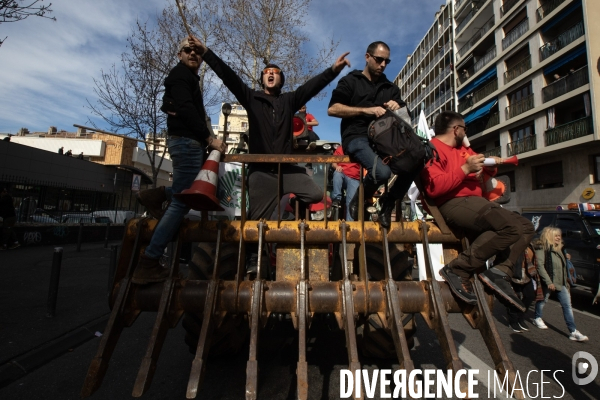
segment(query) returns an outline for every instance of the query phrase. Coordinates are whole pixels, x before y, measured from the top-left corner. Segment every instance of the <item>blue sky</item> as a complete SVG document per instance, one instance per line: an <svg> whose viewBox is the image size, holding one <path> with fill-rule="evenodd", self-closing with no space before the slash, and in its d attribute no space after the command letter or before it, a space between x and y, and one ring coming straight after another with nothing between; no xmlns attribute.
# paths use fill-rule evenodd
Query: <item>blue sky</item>
<svg viewBox="0 0 600 400"><path fill-rule="evenodd" d="M164 0L59 0L52 5L57 22L34 17L17 23L0 24L0 36L7 39L0 49L0 133L16 133L20 127L26 127L31 131L46 131L50 125L73 132L73 124L85 124L91 116L85 99L95 102L93 78L100 77L100 71L120 62L120 54L125 50L126 40L136 19L151 19L166 5L172 2ZM364 53L368 44L381 39L390 45L392 64L384 71L392 81L405 63L407 54L411 53L433 22L434 14L446 0L313 0L304 29L313 43L320 43L332 36L340 42L337 53L350 52L349 58L353 69L362 69L364 65ZM308 102L308 111L316 117L321 124L314 130L324 139L339 140L339 119L327 117L327 105L336 81L326 89L328 94L324 100ZM214 122L218 120L218 108L209 111ZM97 121L98 127L108 127ZM350 69L346 69L340 76L345 75Z"/></svg>

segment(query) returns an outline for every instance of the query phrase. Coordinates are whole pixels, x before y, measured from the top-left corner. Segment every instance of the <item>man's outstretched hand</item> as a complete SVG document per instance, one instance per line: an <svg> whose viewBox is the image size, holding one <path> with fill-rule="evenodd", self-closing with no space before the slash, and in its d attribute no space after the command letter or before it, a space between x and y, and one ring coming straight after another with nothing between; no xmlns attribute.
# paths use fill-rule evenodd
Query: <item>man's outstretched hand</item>
<svg viewBox="0 0 600 400"><path fill-rule="evenodd" d="M351 66L350 62L346 59L346 56L351 52L347 52L343 54L335 61L335 62L332 67L332 70L336 73L338 73L342 71L345 66L351 67Z"/></svg>
<svg viewBox="0 0 600 400"><path fill-rule="evenodd" d="M193 36L188 36L188 42L191 48L192 47L198 54L203 55L207 51L207 47L197 38Z"/></svg>

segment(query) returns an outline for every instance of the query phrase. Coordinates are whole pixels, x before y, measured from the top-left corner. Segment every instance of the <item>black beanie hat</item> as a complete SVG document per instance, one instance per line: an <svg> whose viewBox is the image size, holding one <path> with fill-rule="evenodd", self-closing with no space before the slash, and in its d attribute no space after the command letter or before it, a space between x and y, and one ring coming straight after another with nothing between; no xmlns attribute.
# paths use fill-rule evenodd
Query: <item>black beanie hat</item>
<svg viewBox="0 0 600 400"><path fill-rule="evenodd" d="M280 70L281 84L280 88L282 88L284 86L285 82L285 76L283 72L279 66L275 64L271 63L268 63L261 71L259 82L262 87L264 87L263 78L264 73L264 69L269 68L276 68Z"/></svg>

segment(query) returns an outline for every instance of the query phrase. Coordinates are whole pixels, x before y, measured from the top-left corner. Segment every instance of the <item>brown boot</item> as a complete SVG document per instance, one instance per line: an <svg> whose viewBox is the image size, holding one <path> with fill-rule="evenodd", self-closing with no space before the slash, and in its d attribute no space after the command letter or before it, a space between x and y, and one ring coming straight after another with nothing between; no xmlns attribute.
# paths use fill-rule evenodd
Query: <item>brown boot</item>
<svg viewBox="0 0 600 400"><path fill-rule="evenodd" d="M164 214L163 204L167 199L164 186L154 189L143 190L137 193L136 197L139 203L144 206L149 214L156 219L160 220Z"/></svg>
<svg viewBox="0 0 600 400"><path fill-rule="evenodd" d="M169 268L161 266L158 259L150 258L143 254L142 254L132 277L132 282L136 284L144 285L146 284L165 281L169 275Z"/></svg>

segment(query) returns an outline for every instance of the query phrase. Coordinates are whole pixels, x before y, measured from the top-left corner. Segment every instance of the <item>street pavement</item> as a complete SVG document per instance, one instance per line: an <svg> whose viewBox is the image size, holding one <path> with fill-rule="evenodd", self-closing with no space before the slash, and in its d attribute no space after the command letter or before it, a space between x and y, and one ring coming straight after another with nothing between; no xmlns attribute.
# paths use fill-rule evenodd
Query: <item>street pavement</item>
<svg viewBox="0 0 600 400"><path fill-rule="evenodd" d="M56 316L53 320L46 317L47 290L52 254L52 247L0 253L0 269L4 278L0 284L2 324L0 328L0 378L7 362L29 355L34 358L39 349L61 342L81 331L88 331L87 339L61 352L8 384L0 384L0 399L78 399L91 360L97 349L99 338L93 336L93 327L104 322L108 309L106 298L109 251L104 249L102 244L88 244L78 253L66 246ZM496 301L493 312L498 330L511 360L528 390L527 397L533 398L545 397L572 399L596 399L600 397L600 376L586 386L576 386L571 377L571 359L577 351L586 351L600 361L600 307L591 305L591 292L575 288L573 292L575 319L579 330L591 338L587 343L570 342L559 303L551 300L545 309L544 318L550 329L540 330L530 324L530 332L515 333L507 327L506 310ZM259 337L259 399L294 399L296 391L297 334L289 321L269 324ZM309 332L307 360L309 364L309 399L336 399L340 397L340 370L347 367L348 357L346 353L344 332L333 328L324 319L315 319ZM130 328L125 328L114 353L102 386L90 399L130 399L137 373L145 351L155 317L155 313L143 313ZM184 399L193 357L184 341L184 332L180 324L168 333L151 387L143 397L147 399ZM247 343L237 355L219 359L211 359L207 366L205 379L197 396L202 399L244 399L246 363L249 349ZM479 369L479 384L475 389L480 398L506 398L499 393L493 396L493 386L488 396L487 371L492 369L492 360L479 332L472 329L461 315L451 314L449 318L453 336L458 348L459 356L467 368ZM417 316L418 326L414 348L410 352L416 368L446 368L435 333ZM397 362L361 358L362 367L371 371L378 368L398 369ZM528 310L529 321L534 313ZM381 398L378 389L374 398Z"/></svg>

